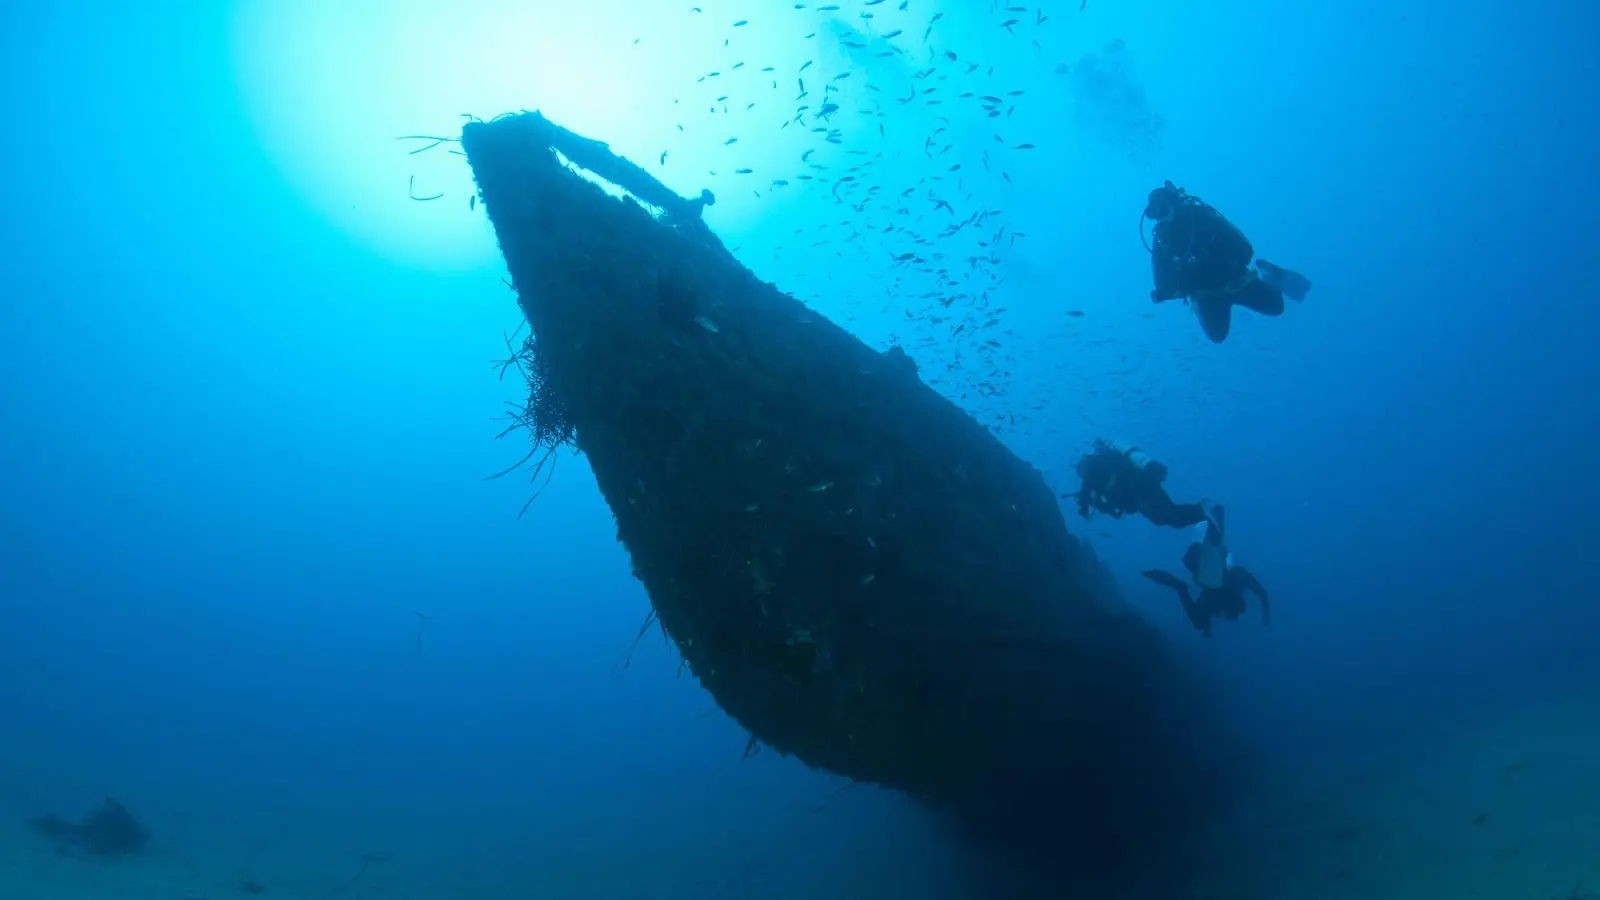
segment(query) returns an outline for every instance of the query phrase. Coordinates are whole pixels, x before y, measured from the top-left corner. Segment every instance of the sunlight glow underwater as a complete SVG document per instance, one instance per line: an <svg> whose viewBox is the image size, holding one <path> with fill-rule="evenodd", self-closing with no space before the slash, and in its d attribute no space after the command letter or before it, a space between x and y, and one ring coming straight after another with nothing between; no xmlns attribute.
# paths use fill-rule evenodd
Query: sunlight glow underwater
<svg viewBox="0 0 1600 900"><path fill-rule="evenodd" d="M752 78L758 63L792 71L812 50L792 32L754 19L737 30L738 47L724 44L737 14L710 4L691 16L682 5L621 0L574 2L483 0L445 6L426 0L370 0L333 4L309 0L242 2L235 12L235 55L241 92L266 148L294 189L359 242L390 259L434 270L469 270L499 265L497 250L486 218L466 211L473 188L466 161L442 147L412 155L424 142L397 142L404 135L458 136L464 113L487 119L506 111L537 109L580 134L596 137L646 167L681 194L694 197L704 186L717 190L719 203L706 217L712 226L727 232L774 210L754 203L728 203L710 173L726 166L722 135L683 132L681 105L703 102L684 89L711 68L707 48L749 59ZM784 151L779 143L754 136L739 147L740 164L768 168ZM413 175L418 195L444 194L423 210L407 193ZM775 112L763 109L767 133Z"/></svg>

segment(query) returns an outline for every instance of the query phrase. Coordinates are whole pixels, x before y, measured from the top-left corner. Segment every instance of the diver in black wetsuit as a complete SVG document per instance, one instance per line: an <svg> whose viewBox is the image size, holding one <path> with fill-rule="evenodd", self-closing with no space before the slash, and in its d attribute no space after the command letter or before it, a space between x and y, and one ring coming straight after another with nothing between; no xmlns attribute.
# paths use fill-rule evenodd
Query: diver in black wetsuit
<svg viewBox="0 0 1600 900"><path fill-rule="evenodd" d="M1091 508L1118 519L1127 514L1142 514L1156 526L1186 528L1206 520L1204 505L1199 503L1176 504L1162 486L1168 472L1165 465L1150 458L1136 447L1124 447L1104 439L1097 439L1092 451L1080 459L1076 469L1083 483L1076 495L1080 516L1089 517Z"/></svg>
<svg viewBox="0 0 1600 900"><path fill-rule="evenodd" d="M1212 207L1169 182L1149 193L1143 218L1155 220L1152 243L1147 246L1151 253L1154 282L1151 298L1156 303L1187 297L1206 335L1217 344L1226 339L1230 330L1232 306L1238 305L1267 316L1278 316L1285 310L1284 296L1303 302L1312 284L1304 276L1264 260L1256 260L1252 269L1253 247L1242 232Z"/></svg>
<svg viewBox="0 0 1600 900"><path fill-rule="evenodd" d="M1219 505L1213 507L1211 515L1206 522L1204 538L1192 543L1185 553L1183 563L1200 587L1198 599L1191 596L1189 584L1183 579L1163 570L1146 570L1142 574L1153 581L1174 589L1192 625L1209 638L1211 631L1211 620L1218 614L1231 621L1236 621L1245 610L1247 590L1260 598L1264 625L1271 625L1271 613L1268 593L1256 577L1245 568L1235 564L1224 538L1224 509Z"/></svg>

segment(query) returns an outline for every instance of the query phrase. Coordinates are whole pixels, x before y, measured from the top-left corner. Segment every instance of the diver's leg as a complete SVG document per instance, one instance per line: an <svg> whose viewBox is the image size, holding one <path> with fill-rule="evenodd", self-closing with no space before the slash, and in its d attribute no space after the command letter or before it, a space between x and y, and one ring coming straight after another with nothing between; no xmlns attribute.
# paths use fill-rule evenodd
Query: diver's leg
<svg viewBox="0 0 1600 900"><path fill-rule="evenodd" d="M1199 503L1178 504L1174 503L1172 507L1172 516L1171 527L1182 529L1191 527L1206 521L1207 517L1203 504Z"/></svg>
<svg viewBox="0 0 1600 900"><path fill-rule="evenodd" d="M1153 581L1171 588L1175 591L1191 624L1198 630L1209 633L1209 615L1195 603L1191 597L1187 582L1163 570L1145 570L1141 574Z"/></svg>
<svg viewBox="0 0 1600 900"><path fill-rule="evenodd" d="M1158 487L1140 503L1139 512L1156 527L1177 527L1171 525L1175 503Z"/></svg>
<svg viewBox="0 0 1600 900"><path fill-rule="evenodd" d="M1232 302L1254 312L1267 316L1279 316L1285 311L1284 293L1260 277L1252 277L1238 292L1232 295Z"/></svg>
<svg viewBox="0 0 1600 900"><path fill-rule="evenodd" d="M1148 520L1158 527L1168 527L1181 529L1190 527L1206 520L1206 514L1202 504L1176 504L1164 490L1158 487L1152 493L1150 497L1140 510Z"/></svg>
<svg viewBox="0 0 1600 900"><path fill-rule="evenodd" d="M1202 294L1191 298L1191 304L1205 334L1213 343L1222 343L1228 336L1231 325L1231 301L1217 294Z"/></svg>

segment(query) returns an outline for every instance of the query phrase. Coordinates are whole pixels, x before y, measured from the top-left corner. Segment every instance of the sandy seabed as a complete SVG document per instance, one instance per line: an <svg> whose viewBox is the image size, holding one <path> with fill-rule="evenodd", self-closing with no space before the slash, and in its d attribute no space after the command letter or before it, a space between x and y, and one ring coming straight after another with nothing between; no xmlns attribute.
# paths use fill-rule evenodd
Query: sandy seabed
<svg viewBox="0 0 1600 900"><path fill-rule="evenodd" d="M838 808L819 815L763 815L762 798L731 791L691 812L641 812L622 821L596 814L564 809L520 830L485 827L491 816L457 820L347 803L320 810L285 807L222 814L224 798L175 798L170 809L147 811L156 838L146 855L113 862L60 853L22 823L38 810L0 808L0 900L226 900L258 896L271 900L566 900L789 900L966 900L972 881L955 878L948 845L914 809L859 815L870 797L840 799ZM1600 698L1590 695L1502 716L1453 733L1415 737L1367 758L1307 772L1284 765L1270 776L1270 800L1208 836L1182 900L1600 900Z"/></svg>

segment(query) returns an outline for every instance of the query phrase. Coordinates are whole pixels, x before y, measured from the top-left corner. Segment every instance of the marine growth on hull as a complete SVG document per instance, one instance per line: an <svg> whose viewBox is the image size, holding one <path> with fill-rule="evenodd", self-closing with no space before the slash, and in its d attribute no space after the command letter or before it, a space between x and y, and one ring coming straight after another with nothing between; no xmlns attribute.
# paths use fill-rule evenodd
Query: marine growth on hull
<svg viewBox="0 0 1600 900"><path fill-rule="evenodd" d="M1107 593L1091 552L1067 532L1055 498L1038 473L963 411L921 382L915 363L903 352L880 353L744 268L701 221L699 209L713 198L683 199L599 142L569 132L534 112L467 124L461 139L532 333L520 364L533 375L526 423L540 453L570 442L590 463L657 617L695 676L751 735L748 753L763 746L852 779L884 785L981 822L1026 818L1104 792L1130 729L1146 748L1163 733L1162 710L1173 667L1152 630Z"/></svg>

